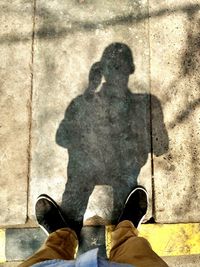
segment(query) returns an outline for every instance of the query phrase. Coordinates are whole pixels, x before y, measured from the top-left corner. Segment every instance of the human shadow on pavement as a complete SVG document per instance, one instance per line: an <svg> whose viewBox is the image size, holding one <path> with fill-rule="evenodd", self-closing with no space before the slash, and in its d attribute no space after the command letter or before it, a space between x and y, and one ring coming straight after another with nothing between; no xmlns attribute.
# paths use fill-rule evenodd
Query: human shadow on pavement
<svg viewBox="0 0 200 267"><path fill-rule="evenodd" d="M60 124L56 134L56 143L64 148L68 149L69 159L67 170L68 178L62 200L62 209L70 220L82 221L91 193L96 185L108 185L112 187L113 191L113 202L112 223L115 223L117 218L121 211L124 202L128 194L133 187L137 185L137 178L141 169L145 164L148 158L148 154L152 152L151 138L150 111L150 102L153 101L156 108L157 118L154 127L158 128L157 144L154 145L153 152L157 157L168 151L168 135L163 120L163 115L161 106L159 100L155 97L146 93L142 94L131 93L128 87L129 74L134 73L135 68L132 53L129 47L122 43L111 43L104 51L100 61L93 64L89 74L89 83L88 87L83 94L74 99L67 108L63 119ZM103 76L106 81L100 87Z"/></svg>

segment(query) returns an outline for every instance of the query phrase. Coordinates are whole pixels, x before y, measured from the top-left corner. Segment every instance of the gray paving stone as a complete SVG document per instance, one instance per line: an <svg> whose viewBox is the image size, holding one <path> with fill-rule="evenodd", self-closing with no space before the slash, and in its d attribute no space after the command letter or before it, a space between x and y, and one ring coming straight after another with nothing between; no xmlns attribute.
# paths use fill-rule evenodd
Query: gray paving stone
<svg viewBox="0 0 200 267"><path fill-rule="evenodd" d="M200 22L200 10L199 1L164 1L160 2L151 0L150 3L150 36L151 58L151 92L156 95L161 102L164 116L164 123L166 127L169 138L169 146L168 151L160 157L154 157L154 166L156 209L156 222L163 222L171 223L182 222L198 222L200 219L199 207L200 209L200 197L198 193L200 189L200 167L199 163L200 149L199 145L200 141L200 122L199 118L200 104L199 76L200 58L200 49L199 42L200 34L199 30ZM153 122L153 147L158 144L163 147L163 142L160 138L159 130L157 132L155 126L158 120L157 114L158 112L156 104L152 100Z"/></svg>
<svg viewBox="0 0 200 267"><path fill-rule="evenodd" d="M88 214L103 217L104 222L117 218L127 193L135 185L136 180L147 187L151 197L151 169L149 115L149 59L148 26L147 13L148 9L147 1L122 1L109 1L88 3L84 2L58 1L51 3L44 1L38 1L36 9L36 34L34 64L32 156L30 184L29 215L33 217L35 200L39 194L46 193L52 196L72 218L79 219L83 216L87 203L88 197L92 194L90 200L94 202L88 204ZM100 92L91 98L86 96L86 88L89 92L88 81L88 76L91 66L101 59L104 49L114 42L126 43L133 53L136 69L135 74L130 76L129 87L132 93L128 99L133 99L135 104L130 105L133 115L128 114L127 108L129 104L119 94L112 102L110 96L106 99ZM128 131L129 126L135 130ZM66 136L66 128L70 135ZM66 108L66 118L63 120ZM106 121L110 115L110 122ZM151 207L148 215L151 216ZM94 80L97 84L99 80Z"/></svg>
<svg viewBox="0 0 200 267"><path fill-rule="evenodd" d="M38 250L45 240L47 236L44 233L40 228L30 228L28 229L7 229L6 232L6 260L9 261L18 261L23 260L27 258L32 255L32 254Z"/></svg>
<svg viewBox="0 0 200 267"><path fill-rule="evenodd" d="M25 229L6 229L6 258L7 262L17 261L21 261L27 258L35 253L41 246L47 238L46 234L39 228L29 228ZM102 257L106 257L105 240L105 226L87 226L82 228L79 247L78 256L90 249L99 248L99 253Z"/></svg>
<svg viewBox="0 0 200 267"><path fill-rule="evenodd" d="M0 264L1 267L15 267L19 266L19 264L23 263L19 261L17 261L15 262L14 260L13 262L9 262L1 263Z"/></svg>
<svg viewBox="0 0 200 267"><path fill-rule="evenodd" d="M84 227L81 232L81 237L78 251L78 255L80 255L88 251L88 250L98 248L98 255L104 258L107 258L106 254L105 237L105 227L103 226L87 226L89 227Z"/></svg>
<svg viewBox="0 0 200 267"><path fill-rule="evenodd" d="M171 267L198 267L199 265L200 259L200 255L190 255L186 256L181 256L167 257L163 257L163 260Z"/></svg>
<svg viewBox="0 0 200 267"><path fill-rule="evenodd" d="M0 169L1 167L0 184L1 191L0 198L0 225L19 224L25 222L27 213L27 186L28 164L29 126L29 112L31 85L31 72L30 68L31 60L32 26L32 1L23 1L17 0L15 1L1 1L0 6L0 59L1 63L0 72L0 90L1 94L0 101L1 114L0 137L1 154L0 159Z"/></svg>

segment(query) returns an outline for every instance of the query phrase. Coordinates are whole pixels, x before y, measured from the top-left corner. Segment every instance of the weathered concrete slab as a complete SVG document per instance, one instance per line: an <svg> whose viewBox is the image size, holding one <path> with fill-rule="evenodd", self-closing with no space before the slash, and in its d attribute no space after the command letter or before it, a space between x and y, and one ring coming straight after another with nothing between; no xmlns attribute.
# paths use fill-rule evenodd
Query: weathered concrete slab
<svg viewBox="0 0 200 267"><path fill-rule="evenodd" d="M18 261L22 261L26 259L32 255L42 246L45 241L47 237L45 233L39 228L28 228L20 229L14 228L16 229L6 229L6 237L5 250L6 258L5 256L7 262ZM95 248L99 248L99 256L106 258L105 235L105 226L87 226L82 228L80 238L79 246L77 255L80 255L89 250Z"/></svg>
<svg viewBox="0 0 200 267"><path fill-rule="evenodd" d="M163 257L163 259L169 266L174 267L197 267L199 266L200 256L200 255L188 255L190 256L186 256L170 257Z"/></svg>
<svg viewBox="0 0 200 267"><path fill-rule="evenodd" d="M0 263L0 267L15 267L19 266L22 262L16 261L18 262L14 261L12 262L10 262Z"/></svg>
<svg viewBox="0 0 200 267"><path fill-rule="evenodd" d="M166 127L169 138L169 147L165 154L160 157L154 157L154 165L156 222L163 222L171 223L180 222L198 222L200 219L199 207L200 209L200 197L198 193L200 189L200 167L199 162L200 150L199 146L200 140L200 123L199 119L200 105L199 75L200 59L200 5L196 5L200 1L163 1L162 3L157 1L150 1L150 35L151 57L151 77L152 93L156 95L160 100L162 105L164 116L164 123ZM153 147L159 145L167 148L166 142L163 146L163 141L160 137L160 133L155 126L158 120L157 114L158 114L157 104L152 100L153 122Z"/></svg>
<svg viewBox="0 0 200 267"><path fill-rule="evenodd" d="M82 228L79 246L77 256L81 255L86 252L92 249L99 248L98 255L103 258L107 258L106 254L105 237L105 227L103 226L87 226Z"/></svg>
<svg viewBox="0 0 200 267"><path fill-rule="evenodd" d="M1 173L0 178L0 186L1 190L0 199L0 225L19 224L25 222L27 213L27 187L28 165L29 126L29 112L31 85L31 69L30 71L31 57L32 16L33 14L32 1L1 1L0 6L0 22L1 26L0 33L0 59L1 63L0 70L0 99L1 115L0 138L1 153L0 162Z"/></svg>
<svg viewBox="0 0 200 267"><path fill-rule="evenodd" d="M29 228L25 229L7 229L6 232L6 260L9 261L18 261L23 260L29 257L39 249L46 239L46 234L39 228Z"/></svg>
<svg viewBox="0 0 200 267"><path fill-rule="evenodd" d="M32 156L30 184L29 213L31 217L34 213L34 204L38 195L42 193L50 194L57 202L62 203L62 208L71 216L80 219L85 212L89 196L93 204L88 205L89 210L87 214L94 214L103 218L104 222L117 218L128 191L138 182L146 186L151 195L151 170L149 116L149 58L147 1L122 1L107 1L101 2L95 1L91 4L86 2L56 1L49 3L45 1L38 1L36 9L36 30L34 70ZM99 84L99 74L95 72L95 78L90 78L90 84L88 88L88 76L91 66L96 62L100 61L105 48L115 42L125 43L133 54L136 69L134 75L130 76L129 82L130 94L123 98L123 90L115 92L114 87L105 91L99 86L99 93L93 93L92 98L88 93L96 88ZM131 58L129 54L127 63L130 67ZM126 64L119 61L119 69ZM107 53L106 58L111 57L111 52ZM108 201L109 196L105 196L106 191L110 196L110 201ZM102 215L102 209L108 207ZM109 92L105 96L103 91ZM132 106L129 101L135 102ZM128 127L133 127L129 131ZM149 215L151 217L151 207Z"/></svg>

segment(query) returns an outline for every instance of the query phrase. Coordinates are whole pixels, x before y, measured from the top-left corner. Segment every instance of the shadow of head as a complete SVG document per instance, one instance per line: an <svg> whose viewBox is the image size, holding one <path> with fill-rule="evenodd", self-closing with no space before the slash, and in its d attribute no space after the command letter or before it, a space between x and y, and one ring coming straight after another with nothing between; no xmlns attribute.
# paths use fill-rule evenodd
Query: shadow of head
<svg viewBox="0 0 200 267"><path fill-rule="evenodd" d="M105 79L106 83L110 85L125 86L127 85L129 75L134 73L135 69L132 53L130 49L126 44L120 43L113 43L106 47L99 62L95 62L91 67L89 74L89 85L85 92L85 94L89 93L94 92L101 83L103 76Z"/></svg>
<svg viewBox="0 0 200 267"><path fill-rule="evenodd" d="M101 60L101 64L102 72L107 82L108 81L112 79L116 79L116 76L121 75L127 76L133 73L135 69L135 66L134 66L132 53L129 47L126 45L122 43L112 43L112 44L105 48Z"/></svg>

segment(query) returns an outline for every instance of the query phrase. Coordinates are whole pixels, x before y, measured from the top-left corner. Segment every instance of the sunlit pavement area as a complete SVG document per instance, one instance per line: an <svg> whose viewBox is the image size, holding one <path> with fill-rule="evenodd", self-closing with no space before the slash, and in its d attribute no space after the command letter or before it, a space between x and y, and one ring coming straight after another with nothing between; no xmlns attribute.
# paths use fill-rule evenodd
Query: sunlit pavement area
<svg viewBox="0 0 200 267"><path fill-rule="evenodd" d="M191 0L169 1L144 0L138 1L96 1L78 0L70 1L16 0L0 2L0 60L0 95L1 114L0 137L1 154L0 203L0 266L14 266L38 249L46 237L36 224L34 213L34 206L38 196L43 193L48 194L60 204L65 214L77 220L85 219L82 235L85 239L80 247L80 253L90 247L100 246L102 255L109 254L112 227L120 213L127 194L137 184L143 185L149 192L149 206L146 223L141 226L140 234L148 239L157 253L164 258L170 266L199 267L200 255L200 116L200 1ZM119 83L115 86L107 86L105 82L108 77L112 82L115 76L112 72L100 79L90 77L96 65L103 67L116 58L120 74ZM125 55L126 63L115 53L116 43L122 48L121 53ZM134 63L135 69L127 75L125 69ZM128 86L129 90L124 94Z"/></svg>

